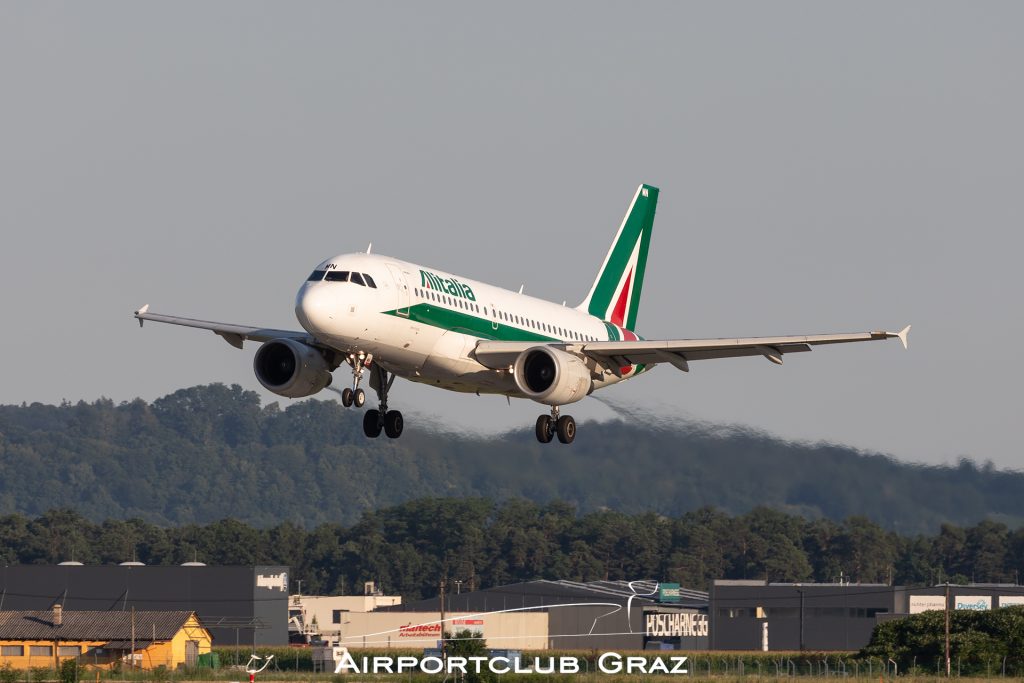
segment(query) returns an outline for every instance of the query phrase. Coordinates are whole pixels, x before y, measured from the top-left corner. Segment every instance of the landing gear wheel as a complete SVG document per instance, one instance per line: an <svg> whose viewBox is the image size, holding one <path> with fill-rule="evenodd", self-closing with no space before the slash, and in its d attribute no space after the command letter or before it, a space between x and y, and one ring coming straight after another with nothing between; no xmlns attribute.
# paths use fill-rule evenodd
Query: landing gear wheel
<svg viewBox="0 0 1024 683"><path fill-rule="evenodd" d="M366 398L364 390L360 388L354 391L352 395L352 404L357 408L362 408L365 403Z"/></svg>
<svg viewBox="0 0 1024 683"><path fill-rule="evenodd" d="M384 431L389 438L397 438L401 436L404 426L404 421L400 411L388 411L384 416Z"/></svg>
<svg viewBox="0 0 1024 683"><path fill-rule="evenodd" d="M569 444L573 442L576 434L576 422L571 416L565 415L558 418L556 425L557 434L560 442L564 444Z"/></svg>
<svg viewBox="0 0 1024 683"><path fill-rule="evenodd" d="M365 412L363 422L364 434L370 438L375 438L379 436L382 430L382 426L379 411L375 409L370 409Z"/></svg>
<svg viewBox="0 0 1024 683"><path fill-rule="evenodd" d="M536 425L536 437L540 443L549 443L554 436L555 430L555 421L550 415L541 415L537 418Z"/></svg>
<svg viewBox="0 0 1024 683"><path fill-rule="evenodd" d="M344 388L341 393L341 401L343 406L347 408L353 404L353 391L349 388Z"/></svg>

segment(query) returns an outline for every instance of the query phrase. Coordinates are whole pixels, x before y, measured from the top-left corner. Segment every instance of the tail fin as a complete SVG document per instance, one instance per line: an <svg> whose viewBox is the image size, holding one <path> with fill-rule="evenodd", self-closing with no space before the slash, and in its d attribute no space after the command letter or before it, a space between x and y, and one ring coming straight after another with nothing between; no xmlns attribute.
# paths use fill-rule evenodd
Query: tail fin
<svg viewBox="0 0 1024 683"><path fill-rule="evenodd" d="M638 188L603 264L586 298L577 308L601 319L631 330L635 328L659 190L654 187L644 184Z"/></svg>

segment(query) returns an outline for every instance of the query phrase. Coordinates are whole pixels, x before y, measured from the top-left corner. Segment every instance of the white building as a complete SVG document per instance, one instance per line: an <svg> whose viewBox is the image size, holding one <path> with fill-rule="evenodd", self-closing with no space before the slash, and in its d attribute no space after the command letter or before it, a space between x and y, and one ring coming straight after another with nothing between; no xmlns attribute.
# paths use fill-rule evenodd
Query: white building
<svg viewBox="0 0 1024 683"><path fill-rule="evenodd" d="M380 607L401 605L401 596L384 596L376 588L373 582L366 582L364 595L344 596L325 596L291 595L289 601L289 631L292 641L307 642L315 640L329 640L336 641L341 635L342 625L347 621L346 614L371 612Z"/></svg>

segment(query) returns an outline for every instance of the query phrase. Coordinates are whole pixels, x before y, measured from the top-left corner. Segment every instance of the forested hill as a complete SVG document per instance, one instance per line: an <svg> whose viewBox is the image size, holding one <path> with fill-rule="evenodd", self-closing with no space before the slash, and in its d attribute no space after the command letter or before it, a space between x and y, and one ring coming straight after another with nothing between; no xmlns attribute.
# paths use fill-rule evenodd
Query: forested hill
<svg viewBox="0 0 1024 683"><path fill-rule="evenodd" d="M843 518L861 514L899 533L934 533L943 521L966 526L988 517L1017 527L1024 519L1024 475L963 462L957 467L921 467L838 446L795 444L757 433L688 426L655 429L621 422L588 423L573 446L539 445L528 428L496 438L433 433L412 428L399 440L368 440L361 434L361 411L345 410L336 401L303 401L281 410L275 402L262 408L258 396L237 386L210 385L181 390L148 404L140 400L117 405L107 400L78 404L0 406L0 513L40 514L54 507L70 507L92 520L136 517L159 524L202 523L230 517L263 527L289 521L307 527L323 522L354 523L361 513L425 496L475 496L498 500L519 497L541 502L564 500L583 512L606 508L628 513L651 512L675 515L709 505L737 515L763 505L809 517Z"/></svg>

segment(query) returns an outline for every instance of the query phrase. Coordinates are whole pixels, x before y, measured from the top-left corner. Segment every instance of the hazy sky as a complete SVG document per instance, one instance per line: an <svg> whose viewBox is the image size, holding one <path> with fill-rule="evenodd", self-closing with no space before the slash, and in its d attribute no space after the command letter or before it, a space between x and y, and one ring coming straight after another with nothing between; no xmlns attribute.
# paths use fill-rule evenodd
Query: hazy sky
<svg viewBox="0 0 1024 683"><path fill-rule="evenodd" d="M140 331L130 313L144 303L164 313L295 329L293 295L312 267L327 256L366 248L392 255L574 305L585 295L637 183L662 188L638 327L647 338L771 335L898 329L913 322L908 353L896 341L817 349L775 366L761 358L696 362L687 376L668 366L597 395L654 419L675 416L753 426L788 438L833 441L935 464L965 456L1023 468L1020 389L1024 382L1021 252L1024 211L1024 4L1012 2L688 3L86 3L4 2L0 4L0 286L3 301L1 402L155 398L184 386L215 381L260 388L250 369L254 344L239 352L209 333L153 324ZM413 430L432 420L461 429L532 428L537 404L448 394L399 381L391 398ZM611 417L613 410L591 398L571 409L578 419Z"/></svg>

